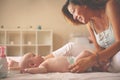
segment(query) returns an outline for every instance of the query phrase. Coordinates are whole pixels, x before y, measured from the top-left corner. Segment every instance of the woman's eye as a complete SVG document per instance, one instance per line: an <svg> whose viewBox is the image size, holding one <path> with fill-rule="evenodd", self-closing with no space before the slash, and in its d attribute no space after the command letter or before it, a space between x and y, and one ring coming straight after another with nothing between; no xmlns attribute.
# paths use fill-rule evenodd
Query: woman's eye
<svg viewBox="0 0 120 80"><path fill-rule="evenodd" d="M34 57L35 55L36 54L31 55Z"/></svg>
<svg viewBox="0 0 120 80"><path fill-rule="evenodd" d="M33 65L35 64L30 64Z"/></svg>
<svg viewBox="0 0 120 80"><path fill-rule="evenodd" d="M74 14L75 11L73 10L71 10L71 14Z"/></svg>

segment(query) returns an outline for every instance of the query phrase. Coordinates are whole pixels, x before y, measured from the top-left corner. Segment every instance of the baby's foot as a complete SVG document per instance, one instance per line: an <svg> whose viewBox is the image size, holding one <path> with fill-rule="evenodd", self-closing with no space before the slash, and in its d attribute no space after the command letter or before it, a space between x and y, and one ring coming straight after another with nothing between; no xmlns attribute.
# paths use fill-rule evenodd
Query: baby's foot
<svg viewBox="0 0 120 80"><path fill-rule="evenodd" d="M8 67L18 67L18 62L15 61L9 58L8 61Z"/></svg>

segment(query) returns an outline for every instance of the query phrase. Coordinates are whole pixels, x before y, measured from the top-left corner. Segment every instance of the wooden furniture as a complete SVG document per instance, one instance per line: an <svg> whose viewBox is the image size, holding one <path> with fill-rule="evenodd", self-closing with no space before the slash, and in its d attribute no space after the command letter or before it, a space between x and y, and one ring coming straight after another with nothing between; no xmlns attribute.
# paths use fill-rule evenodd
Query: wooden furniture
<svg viewBox="0 0 120 80"><path fill-rule="evenodd" d="M21 56L28 52L32 52L38 54L45 55L51 53L53 49L53 32L50 30L34 30L30 29L26 30L17 29L13 30L12 28L12 30L0 29L0 46L5 46L6 48L6 52L7 56Z"/></svg>

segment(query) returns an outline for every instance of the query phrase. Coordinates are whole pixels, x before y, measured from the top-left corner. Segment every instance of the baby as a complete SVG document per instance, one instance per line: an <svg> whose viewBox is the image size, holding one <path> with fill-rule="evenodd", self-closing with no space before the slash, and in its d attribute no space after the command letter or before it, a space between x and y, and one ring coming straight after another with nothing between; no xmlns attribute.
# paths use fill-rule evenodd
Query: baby
<svg viewBox="0 0 120 80"><path fill-rule="evenodd" d="M20 63L19 64L20 68L22 73L30 73L34 74L39 73L56 72L69 72L69 68L68 70L69 65L74 63L75 62L80 58L88 56L92 55L94 54L92 54L88 51L86 51L86 55L85 53L83 57L83 55L81 52L77 57L67 56L62 56L50 58L45 60L44 57L40 56L41 55L36 55L32 53L28 53L24 55Z"/></svg>

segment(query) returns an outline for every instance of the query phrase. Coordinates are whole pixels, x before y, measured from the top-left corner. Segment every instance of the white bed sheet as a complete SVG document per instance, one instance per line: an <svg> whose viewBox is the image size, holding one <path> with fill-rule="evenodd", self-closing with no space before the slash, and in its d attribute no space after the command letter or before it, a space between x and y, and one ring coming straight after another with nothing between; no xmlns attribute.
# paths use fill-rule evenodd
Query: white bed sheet
<svg viewBox="0 0 120 80"><path fill-rule="evenodd" d="M85 73L68 73L70 72L64 73L58 73L60 72L52 73L38 74L27 74L29 73L22 74L17 71L9 71L7 78L1 79L2 80L120 80L120 73L114 73L100 72Z"/></svg>
<svg viewBox="0 0 120 80"><path fill-rule="evenodd" d="M0 80L120 80L120 73L113 73L103 72L99 72L85 73L69 73L71 72L63 73L58 73L60 72L53 73L39 74L27 74L29 73L22 74L18 71L9 71L7 78L1 79ZM20 57L6 57L8 58L15 59L13 60L20 62L18 61L22 58ZM90 46L91 48L91 45Z"/></svg>
<svg viewBox="0 0 120 80"><path fill-rule="evenodd" d="M18 71L14 71L16 70L12 71L9 71L8 74L7 78L1 79L0 80L120 80L120 73L114 73L102 72L98 72L84 73L69 73L71 72L63 73L58 73L60 72L53 73L39 74L27 74L29 73L22 74ZM20 57L7 57L7 59L10 58L14 60L20 62L18 61L22 58Z"/></svg>

